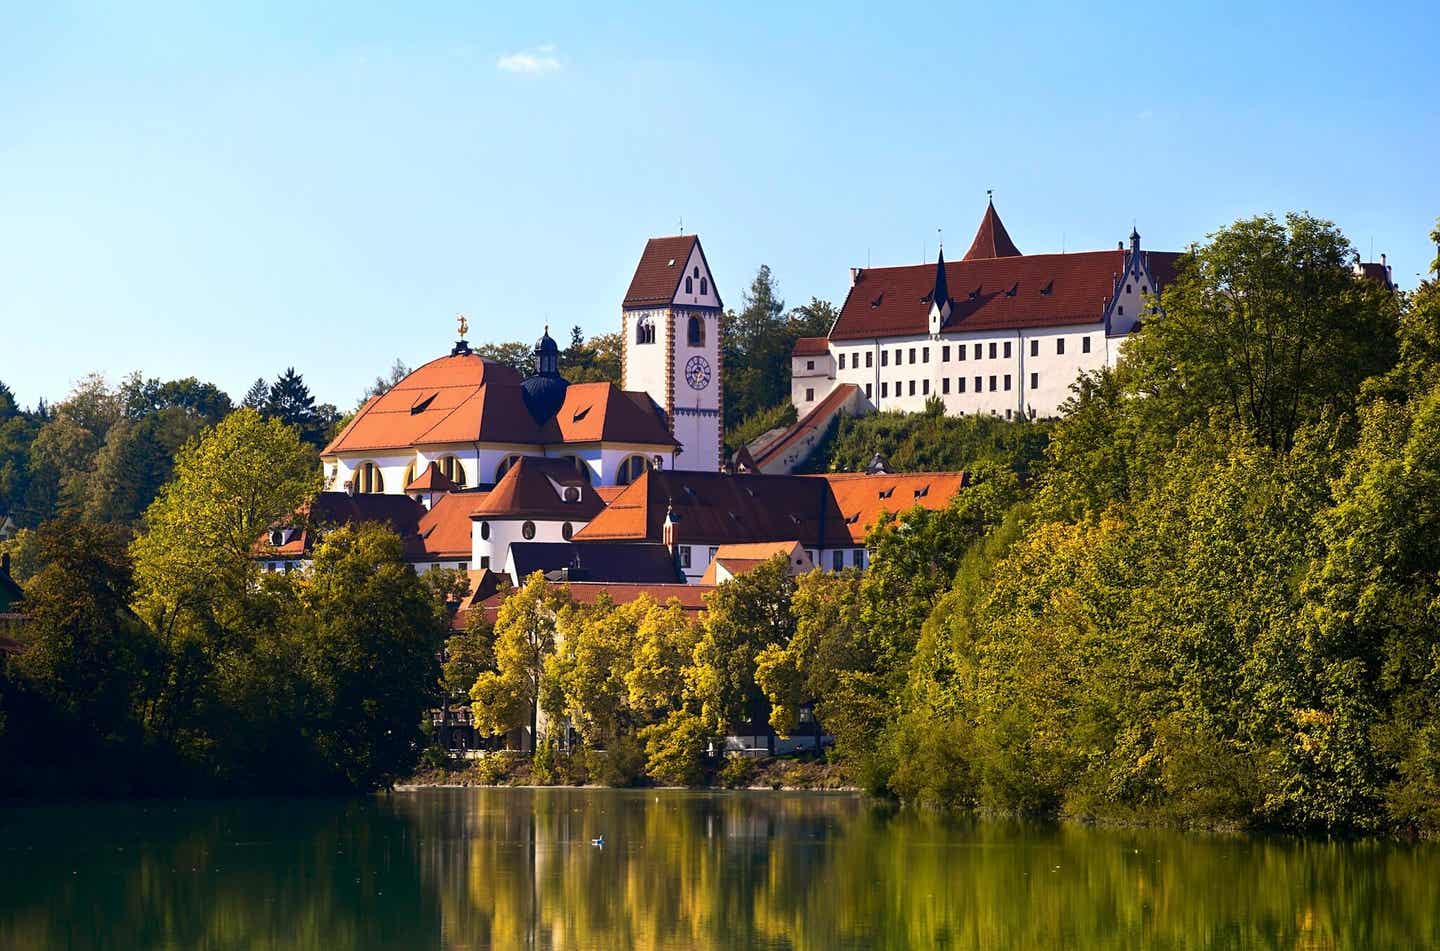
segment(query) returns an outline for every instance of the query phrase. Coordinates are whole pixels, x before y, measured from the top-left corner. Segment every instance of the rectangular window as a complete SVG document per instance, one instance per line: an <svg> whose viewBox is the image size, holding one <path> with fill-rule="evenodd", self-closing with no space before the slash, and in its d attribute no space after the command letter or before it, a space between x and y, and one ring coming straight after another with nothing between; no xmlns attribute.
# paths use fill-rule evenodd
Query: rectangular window
<svg viewBox="0 0 1440 951"><path fill-rule="evenodd" d="M865 387L865 394L867 399L873 399L872 384L866 382Z"/></svg>
<svg viewBox="0 0 1440 951"><path fill-rule="evenodd" d="M1063 337L1057 337L1056 342L1056 352L1059 356L1065 354L1065 341Z"/></svg>
<svg viewBox="0 0 1440 951"><path fill-rule="evenodd" d="M949 394L951 390L950 379L947 377L942 379L942 394Z"/></svg>
<svg viewBox="0 0 1440 951"><path fill-rule="evenodd" d="M1005 412L1005 418L1008 420L1012 419L1012 409L1007 408Z"/></svg>
<svg viewBox="0 0 1440 951"><path fill-rule="evenodd" d="M983 391L983 378L978 375L974 377L974 392L979 393Z"/></svg>
<svg viewBox="0 0 1440 951"><path fill-rule="evenodd" d="M1030 355L1034 357L1038 356L1039 344L1037 339L1032 339L1030 342Z"/></svg>
<svg viewBox="0 0 1440 951"><path fill-rule="evenodd" d="M832 566L833 570L838 571L842 569L844 565L844 550L835 550L832 554Z"/></svg>
<svg viewBox="0 0 1440 951"><path fill-rule="evenodd" d="M903 364L903 350L896 348L894 356L895 365L899 366Z"/></svg>
<svg viewBox="0 0 1440 951"><path fill-rule="evenodd" d="M1007 341L1003 343L1003 354L1004 358L1008 359L1012 356L1011 342Z"/></svg>
<svg viewBox="0 0 1440 951"><path fill-rule="evenodd" d="M888 383L883 381L880 384L880 394L882 399L888 397Z"/></svg>
<svg viewBox="0 0 1440 951"><path fill-rule="evenodd" d="M1010 392L1012 384L1011 374L1005 374L1003 378L1003 389Z"/></svg>
<svg viewBox="0 0 1440 951"><path fill-rule="evenodd" d="M806 360L806 371L813 371L815 367L814 360Z"/></svg>
<svg viewBox="0 0 1440 951"><path fill-rule="evenodd" d="M846 356L842 351L838 358L838 369L842 370L845 369L846 361Z"/></svg>
<svg viewBox="0 0 1440 951"><path fill-rule="evenodd" d="M966 378L962 376L957 378L957 392L962 393L966 393Z"/></svg>
<svg viewBox="0 0 1440 951"><path fill-rule="evenodd" d="M908 395L912 396L915 395L916 381L912 379L909 382L908 391Z"/></svg>
<svg viewBox="0 0 1440 951"><path fill-rule="evenodd" d="M982 344L977 342L974 345L973 355L974 359L981 359L982 355Z"/></svg>
<svg viewBox="0 0 1440 951"><path fill-rule="evenodd" d="M929 364L930 359L930 350L928 346L922 348L922 362Z"/></svg>
<svg viewBox="0 0 1440 951"><path fill-rule="evenodd" d="M964 361L967 356L967 347L962 344L957 347L957 359L960 361Z"/></svg>
<svg viewBox="0 0 1440 951"><path fill-rule="evenodd" d="M997 376L993 374L989 376L989 389L992 393L997 390Z"/></svg>
<svg viewBox="0 0 1440 951"><path fill-rule="evenodd" d="M922 395L928 395L930 391L930 387L929 380L927 379L922 381Z"/></svg>
<svg viewBox="0 0 1440 951"><path fill-rule="evenodd" d="M682 545L678 547L681 568L687 569L691 567L691 554L692 546Z"/></svg>
<svg viewBox="0 0 1440 951"><path fill-rule="evenodd" d="M457 567L459 571L466 571L468 568L468 564L465 562L460 562Z"/></svg>
<svg viewBox="0 0 1440 951"><path fill-rule="evenodd" d="M806 388L806 402L814 402L814 388Z"/></svg>
<svg viewBox="0 0 1440 951"><path fill-rule="evenodd" d="M483 569L488 569L490 566L490 556L482 556L480 559L480 567Z"/></svg>
<svg viewBox="0 0 1440 951"><path fill-rule="evenodd" d="M1082 353L1091 353L1091 339L1089 335L1082 337Z"/></svg>
<svg viewBox="0 0 1440 951"><path fill-rule="evenodd" d="M718 553L718 547L714 546L710 546L708 549L708 559L707 563L712 562Z"/></svg>
<svg viewBox="0 0 1440 951"><path fill-rule="evenodd" d="M1030 376L1030 388L1033 390L1038 388L1038 373L1032 372Z"/></svg>
<svg viewBox="0 0 1440 951"><path fill-rule="evenodd" d="M868 369L873 366L873 353L867 351L865 354L865 365Z"/></svg>
<svg viewBox="0 0 1440 951"><path fill-rule="evenodd" d="M912 366L916 361L916 348L912 347L909 350L909 362Z"/></svg>
<svg viewBox="0 0 1440 951"><path fill-rule="evenodd" d="M942 362L948 362L950 359L950 348L949 344L942 347Z"/></svg>
<svg viewBox="0 0 1440 951"><path fill-rule="evenodd" d="M994 360L997 356L997 345L994 341L989 344L989 358Z"/></svg>
<svg viewBox="0 0 1440 951"><path fill-rule="evenodd" d="M880 354L882 367L888 366L888 351L882 350Z"/></svg>

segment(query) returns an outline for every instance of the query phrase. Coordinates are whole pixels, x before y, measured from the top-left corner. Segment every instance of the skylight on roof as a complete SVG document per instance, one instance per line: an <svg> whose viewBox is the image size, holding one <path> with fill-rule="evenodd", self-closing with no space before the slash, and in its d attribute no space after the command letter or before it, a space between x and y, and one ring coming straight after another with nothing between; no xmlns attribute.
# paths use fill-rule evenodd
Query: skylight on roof
<svg viewBox="0 0 1440 951"><path fill-rule="evenodd" d="M667 262L667 267L674 267L676 264L676 260L673 258Z"/></svg>
<svg viewBox="0 0 1440 951"><path fill-rule="evenodd" d="M883 489L879 491L879 499L887 499L891 497L896 487L892 486L887 489Z"/></svg>
<svg viewBox="0 0 1440 951"><path fill-rule="evenodd" d="M585 418L588 414L591 408L590 406L586 406L575 412L572 418L572 421L577 423Z"/></svg>
<svg viewBox="0 0 1440 951"><path fill-rule="evenodd" d="M424 412L438 395L438 391L434 391L423 395L417 398L410 408L410 414L415 415Z"/></svg>

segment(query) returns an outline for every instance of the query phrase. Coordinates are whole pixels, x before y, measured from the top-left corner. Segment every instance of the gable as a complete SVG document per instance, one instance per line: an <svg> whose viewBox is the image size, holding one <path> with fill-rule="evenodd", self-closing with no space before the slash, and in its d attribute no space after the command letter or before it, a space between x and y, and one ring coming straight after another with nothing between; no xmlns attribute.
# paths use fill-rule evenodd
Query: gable
<svg viewBox="0 0 1440 951"><path fill-rule="evenodd" d="M683 270L672 302L676 305L690 307L721 308L721 302L701 246L697 238L693 244Z"/></svg>

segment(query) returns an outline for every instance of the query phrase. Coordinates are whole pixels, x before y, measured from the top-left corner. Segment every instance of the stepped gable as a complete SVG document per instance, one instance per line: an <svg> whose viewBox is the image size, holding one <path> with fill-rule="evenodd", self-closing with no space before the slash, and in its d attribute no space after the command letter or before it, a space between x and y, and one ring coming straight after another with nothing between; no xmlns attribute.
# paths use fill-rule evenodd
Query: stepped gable
<svg viewBox="0 0 1440 951"><path fill-rule="evenodd" d="M525 518L555 521L588 521L604 510L606 504L569 460L524 456L513 465L471 513L471 518Z"/></svg>
<svg viewBox="0 0 1440 951"><path fill-rule="evenodd" d="M665 306L673 302L679 289L686 265L698 240L696 235L677 236L652 238L648 240L623 301L623 308L635 308Z"/></svg>
<svg viewBox="0 0 1440 951"><path fill-rule="evenodd" d="M437 500L420 520L418 527L422 557L426 560L456 560L469 561L473 553L472 528L471 516L490 494L485 490L461 490L451 492Z"/></svg>
<svg viewBox="0 0 1440 951"><path fill-rule="evenodd" d="M1100 322L1118 277L1124 273L1126 251L1119 250L999 257L945 262L945 275L953 309L944 329L950 332L1006 330L1052 327ZM936 283L935 265L928 264L869 268L860 272L848 294L829 340L853 340L902 335L927 335L931 295ZM1158 285L1162 288L1174 279L1176 252L1142 252Z"/></svg>
<svg viewBox="0 0 1440 951"><path fill-rule="evenodd" d="M989 201L973 241L962 260L1018 256L1022 255L1009 236L993 205L993 201Z"/></svg>

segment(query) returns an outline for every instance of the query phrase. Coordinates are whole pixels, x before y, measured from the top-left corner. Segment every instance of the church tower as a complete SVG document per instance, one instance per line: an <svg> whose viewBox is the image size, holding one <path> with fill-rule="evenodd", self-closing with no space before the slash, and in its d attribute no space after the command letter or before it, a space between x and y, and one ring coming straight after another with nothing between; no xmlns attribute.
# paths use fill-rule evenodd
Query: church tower
<svg viewBox="0 0 1440 951"><path fill-rule="evenodd" d="M723 305L697 235L651 238L646 245L622 305L624 344L623 390L644 391L666 412L671 431L681 446L675 468L693 471L719 471L722 456L723 400L721 385L720 317Z"/></svg>

